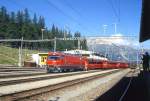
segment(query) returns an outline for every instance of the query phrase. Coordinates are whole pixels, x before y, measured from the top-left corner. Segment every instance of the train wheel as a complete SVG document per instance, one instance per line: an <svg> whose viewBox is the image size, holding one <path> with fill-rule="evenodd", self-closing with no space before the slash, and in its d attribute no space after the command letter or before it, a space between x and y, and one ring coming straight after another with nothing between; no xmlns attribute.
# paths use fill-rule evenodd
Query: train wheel
<svg viewBox="0 0 150 101"><path fill-rule="evenodd" d="M51 69L47 68L47 73L51 73L53 71Z"/></svg>
<svg viewBox="0 0 150 101"><path fill-rule="evenodd" d="M58 69L58 70L60 73L63 72L63 69L59 68Z"/></svg>

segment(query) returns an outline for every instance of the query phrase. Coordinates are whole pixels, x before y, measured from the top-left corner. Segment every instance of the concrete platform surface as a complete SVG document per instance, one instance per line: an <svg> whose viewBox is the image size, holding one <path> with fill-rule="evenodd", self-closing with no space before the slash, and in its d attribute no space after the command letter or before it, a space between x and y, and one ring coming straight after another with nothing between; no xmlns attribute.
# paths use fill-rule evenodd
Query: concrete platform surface
<svg viewBox="0 0 150 101"><path fill-rule="evenodd" d="M132 83L130 87L128 92L124 98L123 101L130 101L130 100L134 101L132 100L137 101L150 101L150 72L145 71L141 71L139 75L138 76L133 78Z"/></svg>
<svg viewBox="0 0 150 101"><path fill-rule="evenodd" d="M131 76L127 76L124 78L110 90L98 98L96 101L146 101L150 101L150 72L141 70L140 72L140 69L138 73L137 71L133 76L133 77ZM127 92L123 98L122 100L120 100L120 99L124 92L127 87L128 84L131 78L132 77L132 81Z"/></svg>

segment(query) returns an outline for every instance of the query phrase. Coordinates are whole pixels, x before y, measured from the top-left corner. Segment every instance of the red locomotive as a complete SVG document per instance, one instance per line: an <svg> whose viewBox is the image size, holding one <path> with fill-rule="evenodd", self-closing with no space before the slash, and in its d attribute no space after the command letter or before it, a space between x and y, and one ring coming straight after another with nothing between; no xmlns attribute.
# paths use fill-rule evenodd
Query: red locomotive
<svg viewBox="0 0 150 101"><path fill-rule="evenodd" d="M83 70L85 65L85 58L83 57L70 54L68 54L57 52L49 52L48 55L46 63L47 65L47 71L49 72L53 71L57 71L61 72L68 71Z"/></svg>
<svg viewBox="0 0 150 101"><path fill-rule="evenodd" d="M46 63L47 65L47 71L50 72L56 72L54 71L61 72L70 71L83 70L87 70L102 69L123 68L127 68L129 67L128 63L123 62L109 61L107 58L94 55L88 54L73 54L57 52L49 52L48 55Z"/></svg>

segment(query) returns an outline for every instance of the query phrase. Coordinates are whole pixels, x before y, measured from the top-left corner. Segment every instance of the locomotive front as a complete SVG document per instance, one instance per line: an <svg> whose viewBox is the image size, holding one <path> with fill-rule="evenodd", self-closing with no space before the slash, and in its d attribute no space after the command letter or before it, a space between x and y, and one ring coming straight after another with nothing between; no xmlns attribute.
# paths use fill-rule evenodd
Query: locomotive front
<svg viewBox="0 0 150 101"><path fill-rule="evenodd" d="M59 72L63 71L61 70L61 66L65 65L64 64L64 58L63 54L60 53L50 52L49 51L48 56L46 61L47 67L47 72Z"/></svg>

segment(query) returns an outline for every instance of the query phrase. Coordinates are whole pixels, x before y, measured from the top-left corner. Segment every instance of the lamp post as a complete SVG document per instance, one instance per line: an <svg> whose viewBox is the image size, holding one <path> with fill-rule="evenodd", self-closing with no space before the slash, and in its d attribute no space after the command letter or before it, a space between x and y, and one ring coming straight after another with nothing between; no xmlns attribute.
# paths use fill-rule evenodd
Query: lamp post
<svg viewBox="0 0 150 101"><path fill-rule="evenodd" d="M45 29L43 28L41 29L42 35L42 41L43 39L43 34Z"/></svg>

